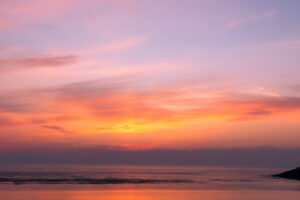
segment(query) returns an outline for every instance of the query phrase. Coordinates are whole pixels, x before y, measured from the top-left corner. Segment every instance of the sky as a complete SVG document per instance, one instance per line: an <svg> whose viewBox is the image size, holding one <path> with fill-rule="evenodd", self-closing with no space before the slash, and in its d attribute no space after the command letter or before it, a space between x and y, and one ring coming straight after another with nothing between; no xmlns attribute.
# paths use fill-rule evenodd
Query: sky
<svg viewBox="0 0 300 200"><path fill-rule="evenodd" d="M15 152L33 148L46 148L48 152L56 149L97 148L140 151L154 149L183 150L204 149L260 148L299 149L300 145L300 1L296 0L186 0L9 0L0 0L0 152Z"/></svg>

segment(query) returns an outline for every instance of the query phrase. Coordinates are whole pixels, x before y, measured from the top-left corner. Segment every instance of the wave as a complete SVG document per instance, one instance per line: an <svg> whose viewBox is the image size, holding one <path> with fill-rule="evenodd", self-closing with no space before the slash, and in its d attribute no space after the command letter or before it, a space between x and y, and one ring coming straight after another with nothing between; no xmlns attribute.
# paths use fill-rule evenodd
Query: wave
<svg viewBox="0 0 300 200"><path fill-rule="evenodd" d="M210 181L221 182L252 182L252 180L248 179L210 179Z"/></svg>
<svg viewBox="0 0 300 200"><path fill-rule="evenodd" d="M100 179L78 178L71 179L67 178L54 178L56 179L48 178L0 178L0 183L12 183L16 185L23 184L141 184L162 183L180 183L193 182L192 180L176 179L141 179L119 178L106 178Z"/></svg>

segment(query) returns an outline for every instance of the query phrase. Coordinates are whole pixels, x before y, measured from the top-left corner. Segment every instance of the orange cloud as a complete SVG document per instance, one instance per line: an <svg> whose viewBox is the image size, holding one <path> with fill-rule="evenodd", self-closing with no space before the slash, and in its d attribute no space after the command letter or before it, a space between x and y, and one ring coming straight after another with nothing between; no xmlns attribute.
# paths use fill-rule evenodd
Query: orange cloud
<svg viewBox="0 0 300 200"><path fill-rule="evenodd" d="M136 133L149 132L183 126L188 122L193 121L210 121L219 120L224 121L236 121L261 120L277 114L282 115L299 112L300 106L300 98L294 97L278 97L263 93L259 95L234 93L227 93L215 91L184 89L170 89L158 90L151 88L144 90L138 90L137 87L124 80L97 80L99 81L81 82L44 90L32 91L24 95L32 101L10 101L8 99L0 104L0 108L7 113L11 113L21 116L29 116L33 119L42 119L36 121L41 127L51 129L55 131L64 133L69 132L74 132L74 134L97 133ZM11 98L18 99L15 95ZM55 127L52 125L55 121Z"/></svg>

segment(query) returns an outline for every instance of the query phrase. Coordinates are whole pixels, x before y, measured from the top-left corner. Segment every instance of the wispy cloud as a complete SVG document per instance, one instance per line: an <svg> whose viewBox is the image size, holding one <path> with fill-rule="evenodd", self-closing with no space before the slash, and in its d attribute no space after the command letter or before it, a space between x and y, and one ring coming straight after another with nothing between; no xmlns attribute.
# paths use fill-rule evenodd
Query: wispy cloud
<svg viewBox="0 0 300 200"><path fill-rule="evenodd" d="M300 110L300 98L291 96L282 96L276 93L269 91L262 87L255 90L231 91L226 92L218 90L194 89L187 85L181 87L190 89L166 88L160 86L161 89L157 89L156 86L144 88L138 87L137 84L126 77L117 77L115 78L98 80L74 83L58 87L46 88L28 93L32 102L42 102L37 105L34 104L30 106L39 107L43 113L45 110L41 107L47 107L48 112L55 114L57 110L62 110L66 109L68 115L79 110L84 110L85 113L93 118L102 120L107 122L118 121L119 122L130 119L139 119L143 121L153 122L182 121L201 118L205 118L211 116L222 119L234 119L243 117L246 120L267 116L273 114ZM2 103L2 109L8 112L26 112L19 104L23 103L24 94L21 102L7 103ZM90 119L76 119L84 123Z"/></svg>
<svg viewBox="0 0 300 200"><path fill-rule="evenodd" d="M227 91L208 89L194 88L190 85L163 86L142 87L133 82L129 82L127 78L120 78L80 82L54 87L40 89L21 94L11 95L11 100L15 105L8 104L9 98L0 107L0 111L11 118L2 119L2 128L10 127L10 121L16 121L15 127L21 128L19 138L33 136L54 139L65 140L66 138L51 133L59 133L88 139L88 135L103 135L111 141L127 133L134 135L143 135L143 133L157 133L161 131L169 131L170 136L176 128L189 131L186 125L192 122L203 123L209 122L236 123L266 121L279 116L283 118L297 116L300 111L300 98L291 96L277 96L269 93L267 89L258 89L258 93L251 90L240 91L236 90ZM89 141L77 141L79 145ZM161 136L152 136L154 141ZM25 99L32 100L23 105ZM26 107L18 107L19 104Z"/></svg>
<svg viewBox="0 0 300 200"><path fill-rule="evenodd" d="M0 127L2 127L13 126L17 124L17 123L11 120L10 118L6 117L0 117Z"/></svg>
<svg viewBox="0 0 300 200"><path fill-rule="evenodd" d="M58 126L45 125L41 125L42 128L44 128L52 130L63 133L68 134L73 134L73 132L69 131L62 127Z"/></svg>
<svg viewBox="0 0 300 200"><path fill-rule="evenodd" d="M73 55L66 55L62 56L42 56L32 57L17 59L0 59L0 69L10 69L14 67L58 67L70 64L75 62L77 58L77 56Z"/></svg>
<svg viewBox="0 0 300 200"><path fill-rule="evenodd" d="M291 50L299 50L300 48L300 39L298 38L294 39L293 39L285 41L279 42L272 44L275 48L277 48L288 51Z"/></svg>
<svg viewBox="0 0 300 200"><path fill-rule="evenodd" d="M64 17L69 14L73 16L69 18L72 20L76 17L77 23L81 23L84 19L91 18L90 13L86 11L84 15L74 15L74 11L80 12L81 8L85 11L86 8L98 7L101 6L101 8L108 7L106 6L122 9L128 4L129 4L130 0L105 1L85 0L45 0L41 1L33 0L20 1L12 0L10 1L0 1L0 14L1 12L0 30L8 31L17 30L21 30L27 28L39 27L40 25L48 27L46 26L53 24L60 24ZM84 23L88 23L85 19Z"/></svg>
<svg viewBox="0 0 300 200"><path fill-rule="evenodd" d="M235 20L228 23L225 27L225 29L231 29L235 28L239 26L241 26L248 23L262 19L264 19L269 18L274 16L279 12L275 11L271 11L267 12L265 14L259 15L250 16L250 17L238 20Z"/></svg>
<svg viewBox="0 0 300 200"><path fill-rule="evenodd" d="M30 110L28 107L28 105L32 105L31 104L30 100L29 102L27 101L28 99L27 97L23 98L19 96L21 95L9 95L5 94L7 95L0 95L0 111L11 112L15 113L24 112L29 112Z"/></svg>
<svg viewBox="0 0 300 200"><path fill-rule="evenodd" d="M131 37L125 38L111 43L100 45L97 47L92 47L87 49L88 52L91 53L103 54L106 53L111 53L125 51L132 48L139 46L144 43L147 39L147 37L145 36L133 36Z"/></svg>
<svg viewBox="0 0 300 200"><path fill-rule="evenodd" d="M17 1L14 0L10 1L0 1L0 10L2 19L0 23L0 30L17 30L29 27L35 24L39 24L41 21L49 23L51 18L58 16L69 9L82 5L83 1L59 0L53 0L37 1L33 0L23 1Z"/></svg>
<svg viewBox="0 0 300 200"><path fill-rule="evenodd" d="M145 43L148 39L148 37L144 35L138 35L136 36L131 36L118 39L113 41L95 44L86 45L85 47L73 49L52 49L51 51L63 53L71 53L82 56L90 55L95 56L110 54L122 52L130 50L140 46Z"/></svg>

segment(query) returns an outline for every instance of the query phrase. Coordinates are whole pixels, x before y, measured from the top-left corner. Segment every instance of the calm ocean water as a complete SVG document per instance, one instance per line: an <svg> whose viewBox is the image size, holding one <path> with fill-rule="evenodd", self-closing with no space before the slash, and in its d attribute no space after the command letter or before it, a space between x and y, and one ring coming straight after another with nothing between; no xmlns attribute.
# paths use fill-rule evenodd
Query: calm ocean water
<svg viewBox="0 0 300 200"><path fill-rule="evenodd" d="M63 166L59 165L37 166L0 166L0 200L42 200L59 199L66 200L117 199L127 200L144 199L178 199L231 200L238 200L242 199L247 200L266 200L270 199L275 200L300 200L300 181L271 178L269 175L283 171L287 169L264 169L242 168L175 167L154 167L120 166Z"/></svg>

